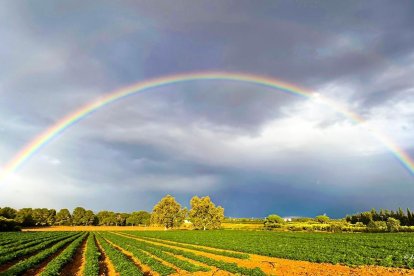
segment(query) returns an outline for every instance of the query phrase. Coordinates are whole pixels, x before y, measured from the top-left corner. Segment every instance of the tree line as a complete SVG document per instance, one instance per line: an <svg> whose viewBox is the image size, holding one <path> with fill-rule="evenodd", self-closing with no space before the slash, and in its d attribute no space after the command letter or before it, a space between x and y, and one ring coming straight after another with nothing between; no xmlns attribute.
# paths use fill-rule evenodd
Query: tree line
<svg viewBox="0 0 414 276"><path fill-rule="evenodd" d="M161 226L167 229L179 227L185 222L191 224L194 229L219 229L224 218L224 209L220 206L216 207L208 196L200 198L195 196L190 200L191 209L182 208L180 204L171 195L167 195L156 204L151 213L143 210L130 213L122 213L104 210L95 214L92 210L87 210L82 207L77 207L71 212L65 208L58 211L54 209L40 208L24 208L17 210L10 207L6 207L0 208L0 230L6 231L15 229L19 227L63 226L93 226L97 225L110 226L147 226L152 225Z"/></svg>
<svg viewBox="0 0 414 276"><path fill-rule="evenodd" d="M364 212L352 215L346 215L346 221L354 224L358 223L362 223L367 226L371 222L387 222L391 218L399 221L401 226L414 226L414 214L408 207L405 212L400 208L396 211L384 209L380 209L378 213L375 208L370 211Z"/></svg>

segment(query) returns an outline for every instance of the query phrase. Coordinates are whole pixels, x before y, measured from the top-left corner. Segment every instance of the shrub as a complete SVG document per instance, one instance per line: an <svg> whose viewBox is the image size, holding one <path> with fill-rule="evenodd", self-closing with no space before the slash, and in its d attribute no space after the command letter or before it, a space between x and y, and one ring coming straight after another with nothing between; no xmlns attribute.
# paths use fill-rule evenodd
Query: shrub
<svg viewBox="0 0 414 276"><path fill-rule="evenodd" d="M21 231L21 229L20 225L16 220L12 219L10 219L0 216L0 232L5 231Z"/></svg>
<svg viewBox="0 0 414 276"><path fill-rule="evenodd" d="M320 215L318 216L317 217L316 215L315 220L320 223L325 223L329 222L330 218L328 216L324 215Z"/></svg>
<svg viewBox="0 0 414 276"><path fill-rule="evenodd" d="M264 225L265 229L281 228L281 227L284 222L283 218L275 214L271 214L273 215L269 215L265 220Z"/></svg>
<svg viewBox="0 0 414 276"><path fill-rule="evenodd" d="M341 222L332 222L329 228L329 231L337 233L339 233L345 230L343 229L346 229L347 225L347 223Z"/></svg>
<svg viewBox="0 0 414 276"><path fill-rule="evenodd" d="M369 232L383 232L387 231L387 226L385 222L381 221L372 221L372 220L367 224L366 231Z"/></svg>
<svg viewBox="0 0 414 276"><path fill-rule="evenodd" d="M400 225L400 221L396 219L389 217L387 220L386 224L387 228L388 231L391 232L398 232Z"/></svg>

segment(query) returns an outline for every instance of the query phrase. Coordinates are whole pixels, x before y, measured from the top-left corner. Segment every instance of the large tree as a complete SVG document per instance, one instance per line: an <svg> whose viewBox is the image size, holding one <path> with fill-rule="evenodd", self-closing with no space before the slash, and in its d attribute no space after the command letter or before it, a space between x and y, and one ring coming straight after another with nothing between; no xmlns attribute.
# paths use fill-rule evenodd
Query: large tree
<svg viewBox="0 0 414 276"><path fill-rule="evenodd" d="M107 225L105 226L115 225L117 224L117 220L116 215L114 212L110 211L101 211L97 213L97 216L99 225Z"/></svg>
<svg viewBox="0 0 414 276"><path fill-rule="evenodd" d="M182 209L180 203L176 202L175 198L170 195L167 195L159 202L154 206L153 211L151 217L151 224L161 225L165 227L165 229L169 229L175 227L179 227L183 222L185 218L187 213L187 209Z"/></svg>
<svg viewBox="0 0 414 276"><path fill-rule="evenodd" d="M32 208L23 208L19 210L16 216L15 220L20 223L23 227L27 227L34 226L36 222L34 221L33 216L33 212Z"/></svg>
<svg viewBox="0 0 414 276"><path fill-rule="evenodd" d="M125 226L127 220L130 215L131 214L125 213L117 213L115 214L116 218L116 225L119 226Z"/></svg>
<svg viewBox="0 0 414 276"><path fill-rule="evenodd" d="M72 217L72 224L75 225L84 225L84 219L86 211L84 208L80 207L76 207L73 212Z"/></svg>
<svg viewBox="0 0 414 276"><path fill-rule="evenodd" d="M82 224L85 225L95 225L97 221L97 219L93 211L91 210L87 210L84 215L83 217Z"/></svg>
<svg viewBox="0 0 414 276"><path fill-rule="evenodd" d="M32 217L34 221L37 226L49 226L54 224L55 222L56 210L52 209L42 208L37 208L32 210Z"/></svg>
<svg viewBox="0 0 414 276"><path fill-rule="evenodd" d="M68 209L61 209L56 215L56 220L55 224L58 225L63 225L68 226L72 224L72 217Z"/></svg>
<svg viewBox="0 0 414 276"><path fill-rule="evenodd" d="M129 225L135 226L140 225L149 225L151 216L151 214L145 211L139 211L135 212L132 212L130 216L126 219L126 224Z"/></svg>
<svg viewBox="0 0 414 276"><path fill-rule="evenodd" d="M4 208L0 208L0 216L1 216L8 219L14 219L16 217L17 211L14 209L10 207L2 207Z"/></svg>
<svg viewBox="0 0 414 276"><path fill-rule="evenodd" d="M211 229L219 229L224 218L224 209L220 206L216 207L215 205L208 196L200 198L195 196L190 200L191 208L189 215L191 220L193 224L195 229L204 229L202 230Z"/></svg>
<svg viewBox="0 0 414 276"><path fill-rule="evenodd" d="M47 225L49 225L50 226L55 224L56 216L56 210L54 209L50 209L48 210L47 211L47 220L46 218Z"/></svg>

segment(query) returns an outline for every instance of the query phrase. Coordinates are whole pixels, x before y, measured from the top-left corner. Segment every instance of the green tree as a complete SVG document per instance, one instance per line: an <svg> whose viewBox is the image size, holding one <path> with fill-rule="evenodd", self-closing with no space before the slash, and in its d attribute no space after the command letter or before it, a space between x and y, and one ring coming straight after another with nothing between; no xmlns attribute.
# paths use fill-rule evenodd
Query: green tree
<svg viewBox="0 0 414 276"><path fill-rule="evenodd" d="M126 224L129 225L135 226L140 225L144 225L146 226L150 224L150 222L151 214L145 211L139 211L135 212L132 212L128 218L126 220Z"/></svg>
<svg viewBox="0 0 414 276"><path fill-rule="evenodd" d="M47 225L51 226L55 224L56 218L56 210L54 209L51 209L47 210L47 217L46 219Z"/></svg>
<svg viewBox="0 0 414 276"><path fill-rule="evenodd" d="M208 196L200 198L195 196L190 200L191 208L189 215L191 220L193 224L195 229L201 229L205 230L210 229L219 229L224 218L224 209L220 206L216 207L215 205Z"/></svg>
<svg viewBox="0 0 414 276"><path fill-rule="evenodd" d="M97 213L98 223L100 225L104 225L109 226L118 224L117 223L116 215L114 212L110 211L101 211Z"/></svg>
<svg viewBox="0 0 414 276"><path fill-rule="evenodd" d="M56 220L55 224L58 225L63 225L67 226L72 225L72 217L68 209L61 209L56 215Z"/></svg>
<svg viewBox="0 0 414 276"><path fill-rule="evenodd" d="M378 213L377 212L375 208L372 208L371 211L370 210L373 220L373 221L377 221L381 220L380 214Z"/></svg>
<svg viewBox="0 0 414 276"><path fill-rule="evenodd" d="M19 223L24 227L28 227L36 225L32 215L33 211L32 208L23 208L19 210L16 215L15 220Z"/></svg>
<svg viewBox="0 0 414 276"><path fill-rule="evenodd" d="M151 217L151 224L161 225L165 227L165 229L169 229L175 227L179 227L183 222L187 214L187 209L182 209L180 203L176 202L175 198L170 195L167 195L162 199L154 206L153 211Z"/></svg>
<svg viewBox="0 0 414 276"><path fill-rule="evenodd" d="M386 222L382 221L370 221L367 225L367 231L370 232L384 232L388 229L387 228Z"/></svg>
<svg viewBox="0 0 414 276"><path fill-rule="evenodd" d="M315 219L317 222L322 223L328 223L330 219L327 215L318 215L320 216L316 216Z"/></svg>
<svg viewBox="0 0 414 276"><path fill-rule="evenodd" d="M14 219L9 219L2 216L0 216L0 232L5 231L20 231L21 229L21 228L18 222Z"/></svg>
<svg viewBox="0 0 414 276"><path fill-rule="evenodd" d="M407 208L407 225L410 226L414 226L414 214L409 210L411 209Z"/></svg>
<svg viewBox="0 0 414 276"><path fill-rule="evenodd" d="M87 210L84 215L82 221L83 225L95 225L97 221L97 219L93 211L91 210Z"/></svg>
<svg viewBox="0 0 414 276"><path fill-rule="evenodd" d="M84 218L86 211L83 207L76 207L73 212L72 215L72 224L75 225L84 225Z"/></svg>
<svg viewBox="0 0 414 276"><path fill-rule="evenodd" d="M281 216L275 214L271 214L265 219L264 223L264 227L268 229L276 228L280 228L283 223L285 223L285 222Z"/></svg>
<svg viewBox="0 0 414 276"><path fill-rule="evenodd" d="M386 224L387 228L388 231L391 232L397 232L399 230L400 222L400 221L394 218L390 217L387 220Z"/></svg>
<svg viewBox="0 0 414 276"><path fill-rule="evenodd" d="M5 208L0 208L0 216L1 216L8 219L14 219L16 217L17 213L18 212L14 209L10 207L3 207Z"/></svg>
<svg viewBox="0 0 414 276"><path fill-rule="evenodd" d="M126 225L126 221L127 219L130 215L126 213L117 213L115 214L116 218L116 225L119 226L124 226Z"/></svg>
<svg viewBox="0 0 414 276"><path fill-rule="evenodd" d="M371 212L362 212L361 215L361 219L360 221L364 223L366 225L371 221L373 220L373 217Z"/></svg>
<svg viewBox="0 0 414 276"><path fill-rule="evenodd" d="M55 221L55 219L56 211L53 209L41 208L37 208L32 210L32 217L35 223L35 225L40 226L44 226L53 225Z"/></svg>

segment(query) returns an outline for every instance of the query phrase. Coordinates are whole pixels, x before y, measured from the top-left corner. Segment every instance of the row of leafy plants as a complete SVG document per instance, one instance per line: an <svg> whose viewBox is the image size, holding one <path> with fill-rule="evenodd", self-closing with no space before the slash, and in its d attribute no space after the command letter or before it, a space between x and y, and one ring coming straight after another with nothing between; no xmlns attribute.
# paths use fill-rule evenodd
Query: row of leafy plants
<svg viewBox="0 0 414 276"><path fill-rule="evenodd" d="M79 233L71 236L65 239L58 242L52 246L45 249L36 254L17 263L5 271L0 273L1 276L9 276L20 275L26 271L40 263L63 247L67 244L78 238L83 234Z"/></svg>
<svg viewBox="0 0 414 276"><path fill-rule="evenodd" d="M184 250L174 248L160 245L158 245L141 240L139 241L134 238L134 243L146 245L147 247L151 247L159 249L165 252L168 252L175 255L179 255L184 257L190 259L203 263L207 265L216 267L222 270L237 274L248 275L254 275L252 276L261 275L265 275L260 268L247 268L239 266L235 263L231 263L219 260L214 259L200 255ZM129 237L132 239L134 237Z"/></svg>
<svg viewBox="0 0 414 276"><path fill-rule="evenodd" d="M142 238L155 238L170 241L200 245L222 249L275 257L316 262L339 263L346 265L377 265L407 268L414 267L414 253L414 236L410 233L399 233L375 234L361 233L357 235L353 235L346 233L334 233L330 234L314 232L313 233L291 232L256 231L221 231L151 231L131 232L136 236Z"/></svg>
<svg viewBox="0 0 414 276"><path fill-rule="evenodd" d="M18 250L12 250L5 254L0 256L0 264L3 264L19 257L27 255L49 247L53 244L62 240L66 239L66 238L74 236L76 234L72 233L68 234L69 233L63 233L62 235L58 235L58 236L54 238L40 243L27 248L25 248Z"/></svg>
<svg viewBox="0 0 414 276"><path fill-rule="evenodd" d="M111 234L105 234L108 238L118 243L122 247L135 254L136 254L137 258L147 264L155 271L163 275L168 275L175 272L175 270L168 267L159 262L153 262L157 260L151 256L155 256L167 262L172 264L181 269L190 272L205 271L209 271L209 269L205 267L196 265L184 260L179 259L156 248L148 245L136 242L132 239L127 237ZM149 257L145 259L145 255Z"/></svg>
<svg viewBox="0 0 414 276"><path fill-rule="evenodd" d="M40 275L43 276L56 276L60 274L60 272L64 265L65 265L73 260L73 256L88 234L89 233L85 233L79 237L75 240L67 247L56 257L46 265L46 266Z"/></svg>
<svg viewBox="0 0 414 276"><path fill-rule="evenodd" d="M3 248L11 246L18 244L26 243L27 241L34 240L44 237L48 237L53 236L57 234L56 232L0 232L0 248Z"/></svg>
<svg viewBox="0 0 414 276"><path fill-rule="evenodd" d="M83 272L83 275L88 276L95 276L99 275L99 263L100 253L96 244L95 238L95 234L94 233L90 233L87 239L86 245L85 260L85 264Z"/></svg>
<svg viewBox="0 0 414 276"><path fill-rule="evenodd" d="M122 276L125 275L125 276L136 275L136 276L143 275L142 271L138 269L138 267L126 256L115 248L99 234L96 236L99 243L102 247L105 252L105 253L111 261L114 266L116 271Z"/></svg>
<svg viewBox="0 0 414 276"><path fill-rule="evenodd" d="M22 240L11 243L8 244L4 246L0 246L0 255L5 255L9 253L18 251L27 248L29 248L38 244L57 238L63 234L63 233L58 234L56 233L52 233L51 235L45 236L36 236L29 240L23 239Z"/></svg>
<svg viewBox="0 0 414 276"><path fill-rule="evenodd" d="M243 259L248 259L250 255L243 253L233 252L229 251L213 249L197 246L189 245L191 244L182 243L176 244L178 243L164 240L160 240L155 238L143 237L144 240L154 241L157 242L161 242L167 245L176 246L178 246L182 248L186 248L192 250L203 251L201 252L211 253L216 255L220 255L234 258Z"/></svg>

